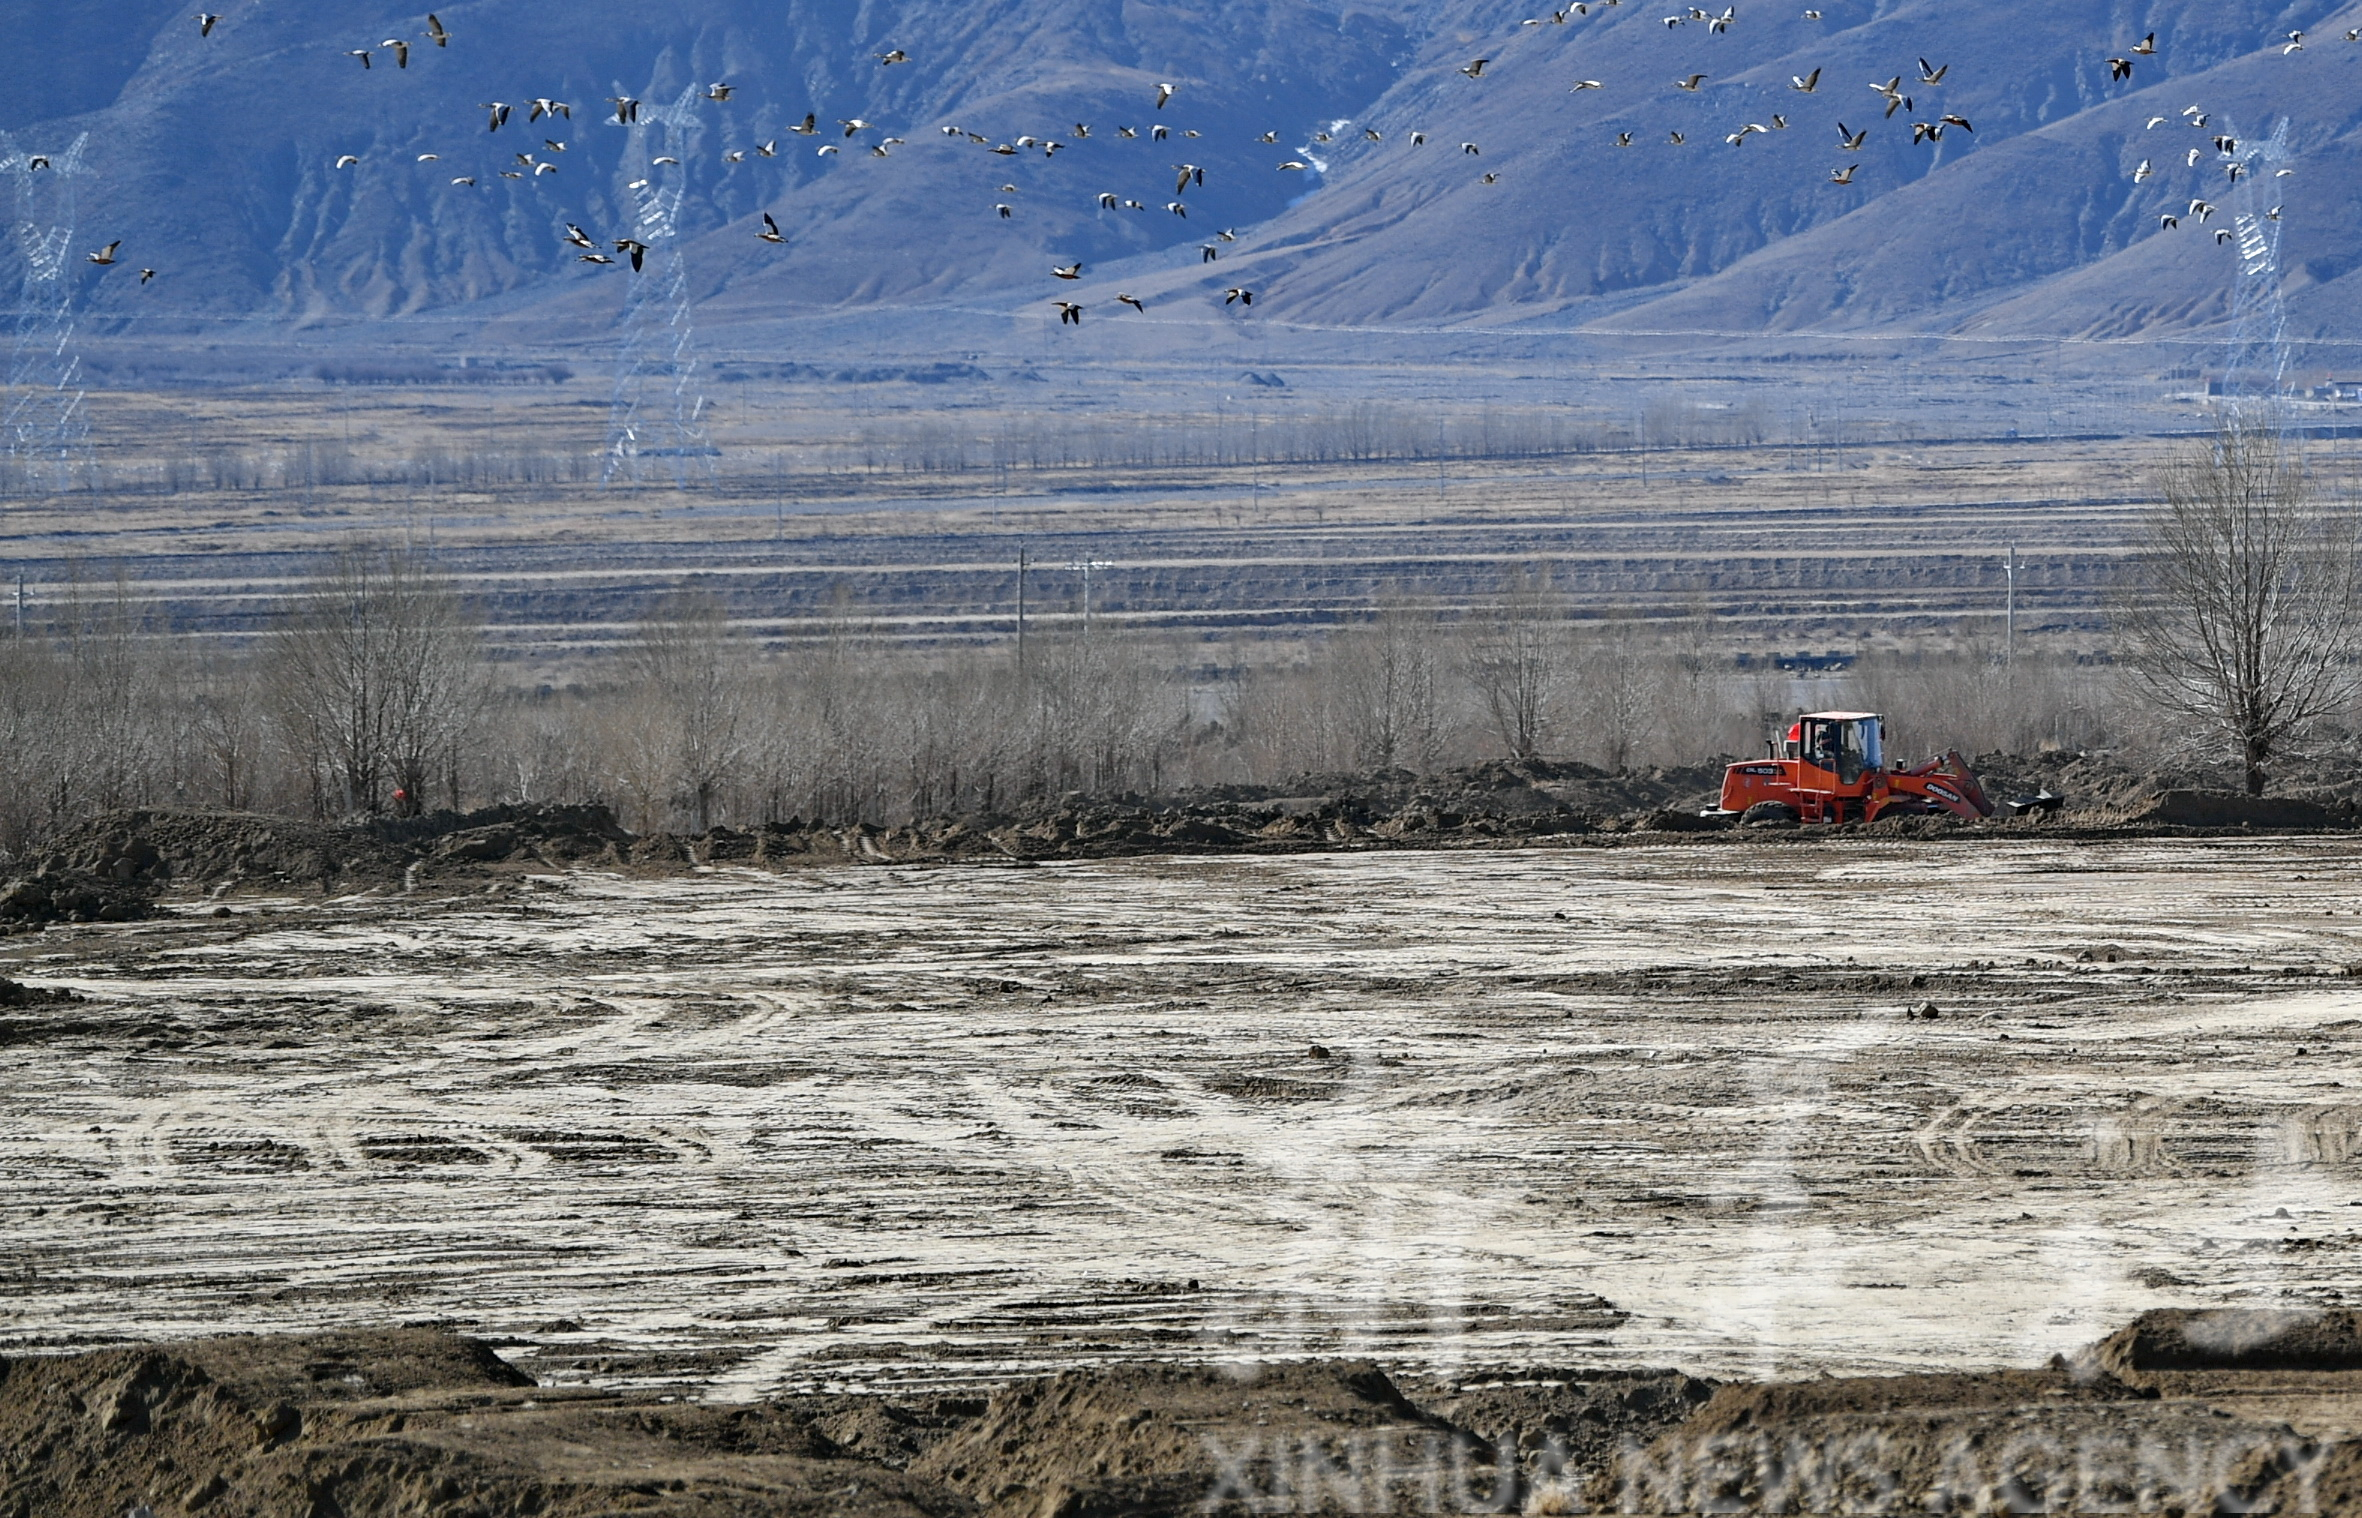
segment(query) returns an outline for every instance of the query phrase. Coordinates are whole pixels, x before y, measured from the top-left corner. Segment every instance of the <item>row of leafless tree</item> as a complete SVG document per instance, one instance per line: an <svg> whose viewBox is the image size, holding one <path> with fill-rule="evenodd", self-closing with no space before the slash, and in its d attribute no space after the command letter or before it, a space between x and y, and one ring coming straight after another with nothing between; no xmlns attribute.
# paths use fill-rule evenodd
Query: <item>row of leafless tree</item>
<svg viewBox="0 0 2362 1518"><path fill-rule="evenodd" d="M1741 670L1710 617L1576 619L1542 567L1513 575L1483 613L1448 622L1401 595L1322 638L1218 648L1096 630L982 649L919 650L873 636L839 604L820 636L768 651L739 634L721 601L686 593L655 607L621 654L562 690L520 691L501 681L463 601L412 553L355 547L288 604L271 634L247 650L205 648L140 625L129 586L85 588L28 637L0 640L0 847L18 848L60 823L126 804L180 804L340 815L521 800L604 801L633 827L695 829L794 817L844 822L1005 810L1067 793L1156 795L1208 783L1270 783L1304 771L1435 768L1496 755L1578 759L1604 767L1696 764L1716 754L1750 751L1794 706L1848 698L1773 669ZM2097 741L2111 718L2088 670L2023 658L2014 674L1972 648L1856 672L1887 699L1904 735L1969 745Z"/></svg>
<svg viewBox="0 0 2362 1518"><path fill-rule="evenodd" d="M1554 408L1486 408L1453 414L1370 402L1324 411L1288 408L1163 418L1027 416L976 421L924 413L895 422L870 422L784 450L736 453L723 460L728 484L788 488L787 474L825 478L846 475L1531 459L1623 450L1755 445L1775 441L1837 446L1852 440L1823 427L1780 426L1761 403L1722 407L1662 398L1632 416L1610 417ZM177 457L134 459L110 455L75 465L76 487L122 494L243 493L366 487L425 489L572 485L598 481L604 471L604 449L444 447L396 452L327 439L265 449L220 445L197 446ZM0 497L54 494L57 469L28 469L0 455Z"/></svg>
<svg viewBox="0 0 2362 1518"><path fill-rule="evenodd" d="M1448 620L1398 594L1319 640L1267 641L1219 651L1099 629L990 648L922 651L872 636L840 603L819 636L769 651L740 635L721 601L686 593L655 606L621 655L561 691L520 691L499 680L470 607L413 552L351 547L283 608L272 633L246 649L209 648L140 624L130 586L84 587L0 647L0 850L18 851L51 827L123 805L180 804L338 815L513 800L605 801L636 829L800 818L840 822L1006 810L1066 793L1155 795L1209 783L1270 783L1304 771L1435 768L1491 755L1577 759L1609 769L1690 764L1754 748L1801 706L1856 705L1886 713L1895 750L2088 748L2137 740L2234 762L2251 789L2327 733L2349 734L2362 688L2362 546L2352 509L2317 492L2275 428L2237 422L2166 469L2149 542L2117 604L2120 662L2006 651L1972 642L1864 659L1839 684L1740 663L1710 616L1576 618L1542 565L1512 575L1478 613Z"/></svg>

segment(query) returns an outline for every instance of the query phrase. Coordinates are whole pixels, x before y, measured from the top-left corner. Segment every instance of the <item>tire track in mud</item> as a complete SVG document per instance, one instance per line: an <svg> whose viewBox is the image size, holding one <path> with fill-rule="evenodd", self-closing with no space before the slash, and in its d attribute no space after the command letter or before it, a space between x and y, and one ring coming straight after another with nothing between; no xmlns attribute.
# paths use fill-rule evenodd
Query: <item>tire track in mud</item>
<svg viewBox="0 0 2362 1518"><path fill-rule="evenodd" d="M520 1358L550 1378L720 1387L977 1381L1086 1360L1354 1353L1433 1368L1574 1358L1779 1371L2018 1361L2153 1304L2351 1294L2362 1103L2362 992L2320 978L2362 955L2351 928L2291 928L2291 907L2362 906L2362 850L2333 840L1980 847L1847 843L1758 855L1689 849L1139 861L1017 869L575 878L526 905L362 901L274 908L226 933L197 923L48 935L9 973L85 988L93 1031L0 1041L0 1346L427 1318L521 1339Z"/></svg>

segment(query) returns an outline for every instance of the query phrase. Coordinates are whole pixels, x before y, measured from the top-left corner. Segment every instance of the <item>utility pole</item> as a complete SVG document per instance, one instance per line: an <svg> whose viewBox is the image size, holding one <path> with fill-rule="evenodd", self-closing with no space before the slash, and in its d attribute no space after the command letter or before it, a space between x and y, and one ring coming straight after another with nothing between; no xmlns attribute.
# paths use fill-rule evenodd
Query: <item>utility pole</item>
<svg viewBox="0 0 2362 1518"><path fill-rule="evenodd" d="M1071 563L1066 567L1070 570L1079 570L1083 576L1083 634L1086 641L1090 638L1092 624L1091 601L1091 579L1093 571L1104 568L1115 567L1111 561L1079 560Z"/></svg>
<svg viewBox="0 0 2362 1518"><path fill-rule="evenodd" d="M2005 665L2014 671L2015 625L2015 583L2018 570L2016 548L2013 542L2009 547L2005 568L2006 582L2005 615Z"/></svg>
<svg viewBox="0 0 2362 1518"><path fill-rule="evenodd" d="M24 637L26 590L24 577L21 571L17 577L14 604L14 629L15 637L20 640Z"/></svg>
<svg viewBox="0 0 2362 1518"><path fill-rule="evenodd" d="M1023 672L1026 662L1027 576L1029 557L1027 548L1021 545L1018 563L1017 580L1017 659L1019 670Z"/></svg>

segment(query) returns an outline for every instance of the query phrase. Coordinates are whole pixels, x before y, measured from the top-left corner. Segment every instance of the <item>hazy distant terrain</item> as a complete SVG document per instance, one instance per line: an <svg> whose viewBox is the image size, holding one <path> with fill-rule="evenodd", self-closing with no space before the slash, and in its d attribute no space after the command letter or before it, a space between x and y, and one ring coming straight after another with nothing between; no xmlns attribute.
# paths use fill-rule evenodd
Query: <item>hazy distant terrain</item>
<svg viewBox="0 0 2362 1518"><path fill-rule="evenodd" d="M0 122L23 152L56 152L90 132L76 246L125 239L123 266L76 269L89 311L113 317L432 318L436 335L496 328L514 342L578 338L611 325L626 272L578 263L567 222L609 239L628 229L626 185L643 174L683 175L690 280L707 318L739 329L817 308L938 303L1040 319L1060 294L1115 322L1119 289L1189 322L1446 325L1541 319L1644 332L1928 331L2112 339L2204 327L2223 318L2234 252L2216 242L2234 198L2211 139L2288 128L2293 173L2260 198L2282 205L2294 332L2351 336L2362 46L2342 40L2362 8L2327 5L1904 3L1746 4L1725 33L1634 3L1555 23L1481 0L1266 0L1210 6L1000 0L956 7L692 0L660 8L593 0L451 0L448 49L424 43L424 12L382 4L292 8L235 0L207 40L181 6L66 0L0 21ZM735 86L729 102L694 101L695 132L671 139L611 123L610 95L666 104L717 80ZM397 35L413 41L409 68L346 56ZM1975 124L1915 147L1907 124L1946 112ZM1868 85L1900 74L1914 105L1888 119ZM2106 61L2155 31L2130 83L2109 83ZM1219 310L1220 291L1242 282L1260 291L1253 315ZM2195 198L2222 203L2221 216L2160 229ZM535 97L567 100L571 118L527 122ZM490 101L519 106L503 131L485 130ZM1871 135L1859 153L1839 151L1838 122ZM779 218L784 245L755 239L762 210ZM1915 84L1921 57L1950 70L1936 86ZM1028 134L1064 147L992 153ZM1050 280L1049 265L1076 261L1082 282ZM1205 172L1175 196L1180 163ZM1733 148L1728 133L1780 120ZM1231 231L1213 265L1197 249ZM1816 94L1788 83L1819 67ZM848 141L839 119L875 123Z"/></svg>

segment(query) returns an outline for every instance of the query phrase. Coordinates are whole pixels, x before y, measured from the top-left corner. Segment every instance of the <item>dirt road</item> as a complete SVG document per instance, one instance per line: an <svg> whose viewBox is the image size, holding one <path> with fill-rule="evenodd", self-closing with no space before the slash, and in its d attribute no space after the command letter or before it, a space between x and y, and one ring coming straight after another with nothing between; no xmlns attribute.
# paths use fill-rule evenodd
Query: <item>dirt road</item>
<svg viewBox="0 0 2362 1518"><path fill-rule="evenodd" d="M0 950L0 973L88 1000L0 1012L0 1350L397 1321L478 1332L544 1380L692 1387L724 1399L788 1389L966 1383L1117 1359L1359 1355L1441 1373L1499 1364L1656 1364L1740 1376L2040 1363L2153 1307L2355 1301L2362 1040L2362 846L2342 838L1953 846L1899 843L1145 860L1024 868L709 873L658 882L584 873L516 897L241 902L236 916L57 929Z"/></svg>

